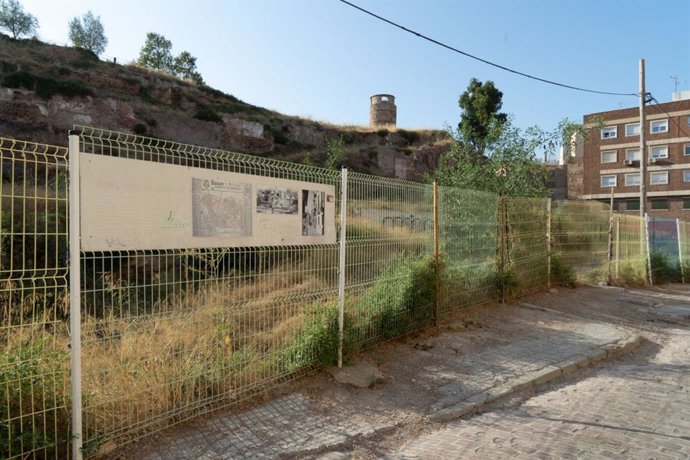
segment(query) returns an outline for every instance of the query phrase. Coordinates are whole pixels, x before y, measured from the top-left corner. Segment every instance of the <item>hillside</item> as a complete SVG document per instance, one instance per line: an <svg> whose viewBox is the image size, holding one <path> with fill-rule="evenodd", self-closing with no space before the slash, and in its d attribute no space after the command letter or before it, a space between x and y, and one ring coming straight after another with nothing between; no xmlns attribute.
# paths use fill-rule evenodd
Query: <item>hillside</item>
<svg viewBox="0 0 690 460"><path fill-rule="evenodd" d="M76 124L132 133L192 144L317 165L325 165L328 141L342 139L341 148L345 156L344 165L361 172L413 180L436 167L439 155L448 148L448 137L444 131L370 130L360 127L341 127L282 114L249 104L223 92L134 66L101 61L97 56L86 50L51 45L33 39L16 41L0 33L0 136L63 145L67 142L66 132ZM366 98L361 110L368 110Z"/></svg>

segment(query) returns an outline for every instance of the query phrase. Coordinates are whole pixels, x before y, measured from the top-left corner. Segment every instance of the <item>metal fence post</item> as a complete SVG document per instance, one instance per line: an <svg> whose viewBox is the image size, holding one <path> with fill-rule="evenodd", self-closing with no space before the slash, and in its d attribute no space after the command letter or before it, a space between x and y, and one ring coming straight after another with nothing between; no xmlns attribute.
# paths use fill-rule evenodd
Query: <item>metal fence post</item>
<svg viewBox="0 0 690 460"><path fill-rule="evenodd" d="M644 235L646 247L646 260L648 272L648 275L650 286L653 286L653 276L651 260L651 251L649 233L649 215L645 212L644 223Z"/></svg>
<svg viewBox="0 0 690 460"><path fill-rule="evenodd" d="M69 200L68 204L69 210L69 271L70 327L71 365L71 394L72 428L72 459L77 460L82 459L82 446L83 442L82 427L82 398L81 375L81 312L80 233L80 194L79 135L69 134Z"/></svg>
<svg viewBox="0 0 690 460"><path fill-rule="evenodd" d="M546 233L547 255L547 288L551 288L551 265L552 251L551 253L552 245L552 234L551 230L552 220L552 201L550 197L546 198L547 202L547 214Z"/></svg>
<svg viewBox="0 0 690 460"><path fill-rule="evenodd" d="M505 304L505 286L506 282L505 263L507 242L506 241L507 237L505 228L506 222L506 205L504 196L500 196L498 202L498 223L499 227L498 232L498 265L497 270L499 274L500 287L499 285L500 293L500 302Z"/></svg>
<svg viewBox="0 0 690 460"><path fill-rule="evenodd" d="M616 217L615 245L615 275L617 279L619 277L620 251L620 218Z"/></svg>
<svg viewBox="0 0 690 460"><path fill-rule="evenodd" d="M678 242L678 248L679 266L681 275L681 279L682 283L685 283L684 275L683 258L682 251L681 228L681 224L680 219L676 218L676 226Z"/></svg>
<svg viewBox="0 0 690 460"><path fill-rule="evenodd" d="M341 173L341 193L340 226L339 257L338 300L338 367L342 368L343 354L344 330L344 313L345 297L346 241L347 205L347 168L342 168Z"/></svg>
<svg viewBox="0 0 690 460"><path fill-rule="evenodd" d="M612 285L611 268L613 245L613 189L612 187L611 199L611 203L609 211L608 235L607 238L607 285Z"/></svg>
<svg viewBox="0 0 690 460"><path fill-rule="evenodd" d="M438 316L440 292L439 285L440 285L439 254L439 215L438 192L438 184L436 180L433 181L433 223L434 229L433 233L434 247L434 257L435 279L435 297L433 317L433 323L436 327L438 323Z"/></svg>

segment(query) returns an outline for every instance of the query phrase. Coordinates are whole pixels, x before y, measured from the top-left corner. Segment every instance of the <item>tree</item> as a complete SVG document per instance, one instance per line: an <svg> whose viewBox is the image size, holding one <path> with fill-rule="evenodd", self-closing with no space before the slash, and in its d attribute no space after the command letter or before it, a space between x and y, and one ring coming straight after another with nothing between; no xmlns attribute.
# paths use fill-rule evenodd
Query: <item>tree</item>
<svg viewBox="0 0 690 460"><path fill-rule="evenodd" d="M470 82L467 89L459 98L459 104L462 109L462 117L459 126L459 130L465 143L474 150L475 154L479 156L483 155L487 145L491 143L490 135L496 133L496 128L500 129L501 125L507 121L507 115L499 112L502 106L502 92L495 87L493 81L482 82L473 78Z"/></svg>
<svg viewBox="0 0 690 460"><path fill-rule="evenodd" d="M38 26L38 21L33 15L26 13L20 3L16 0L0 0L0 29L9 31L14 39L34 33Z"/></svg>
<svg viewBox="0 0 690 460"><path fill-rule="evenodd" d="M196 58L187 51L184 51L174 59L173 68L174 74L180 78L191 80L202 86L204 83L202 76L197 70L196 65Z"/></svg>
<svg viewBox="0 0 690 460"><path fill-rule="evenodd" d="M104 33L104 29L99 16L94 16L92 12L88 11L82 18L74 18L69 21L69 38L75 47L87 49L98 55L102 54L108 42Z"/></svg>
<svg viewBox="0 0 690 460"><path fill-rule="evenodd" d="M171 53L172 45L171 41L167 40L164 36L150 31L147 35L145 43L140 52L138 63L143 66L154 70L169 73L174 73L173 66L173 58Z"/></svg>
<svg viewBox="0 0 690 460"><path fill-rule="evenodd" d="M477 190L491 192L505 196L526 196L539 197L548 195L547 182L548 172L545 166L538 158L538 151L550 136L537 128L531 128L524 132L514 126L508 117L500 124L492 124L486 136L493 141L486 147L485 156L479 157L473 156L474 151L467 152L468 141L460 130L452 133L451 149L442 157L435 174L439 184L452 186L469 190Z"/></svg>

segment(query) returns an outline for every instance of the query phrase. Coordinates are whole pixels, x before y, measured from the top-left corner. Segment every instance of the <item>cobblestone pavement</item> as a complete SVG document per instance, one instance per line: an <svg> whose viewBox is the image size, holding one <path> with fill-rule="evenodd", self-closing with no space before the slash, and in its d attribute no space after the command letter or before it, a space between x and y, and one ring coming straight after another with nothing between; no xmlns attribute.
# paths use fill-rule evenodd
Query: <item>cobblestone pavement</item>
<svg viewBox="0 0 690 460"><path fill-rule="evenodd" d="M653 360L618 365L599 370L594 376L532 398L519 407L492 412L467 420L453 421L440 430L414 440L389 457L402 459L537 458L541 459L596 458L688 459L690 454L690 336L687 330L677 334Z"/></svg>
<svg viewBox="0 0 690 460"><path fill-rule="evenodd" d="M389 452L385 457L393 459L490 459L513 458L564 459L572 458L669 459L690 459L690 330L688 326L690 298L684 290L676 292L670 290L654 296L648 292L620 290L618 294L628 303L628 307L599 305L575 293L569 305L560 304L561 310L616 319L627 324L637 324L646 334L649 341L642 351L629 358L588 371L580 381L557 385L515 407L508 407L467 419L449 422L439 429L420 436ZM550 304L541 298L543 306ZM365 451L363 457L371 457Z"/></svg>

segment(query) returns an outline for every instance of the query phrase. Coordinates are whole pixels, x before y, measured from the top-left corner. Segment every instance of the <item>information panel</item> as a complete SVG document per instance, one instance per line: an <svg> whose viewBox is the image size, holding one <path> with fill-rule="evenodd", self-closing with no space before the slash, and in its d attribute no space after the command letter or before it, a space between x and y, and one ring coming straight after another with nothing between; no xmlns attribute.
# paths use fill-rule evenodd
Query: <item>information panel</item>
<svg viewBox="0 0 690 460"><path fill-rule="evenodd" d="M81 183L81 230L83 251L102 251L291 245L336 243L335 217L335 186L319 184L121 158L80 153Z"/></svg>

